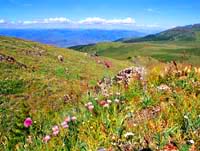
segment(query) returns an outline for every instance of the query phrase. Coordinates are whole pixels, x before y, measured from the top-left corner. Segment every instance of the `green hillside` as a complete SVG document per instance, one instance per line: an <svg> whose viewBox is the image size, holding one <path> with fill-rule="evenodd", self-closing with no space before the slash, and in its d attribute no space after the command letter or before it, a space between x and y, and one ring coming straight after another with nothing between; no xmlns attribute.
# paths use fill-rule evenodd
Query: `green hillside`
<svg viewBox="0 0 200 151"><path fill-rule="evenodd" d="M71 106L75 105L86 92L94 87L99 79L105 76L109 77L115 74L120 70L130 65L128 63L106 58L99 58L97 59L104 63L97 63L96 59L89 56L89 55L77 52L67 49L63 49L28 41L5 37L0 37L0 113L1 111L0 118L1 125L0 132L0 142L5 142L9 141L9 144L14 144L18 142L22 139L21 136L25 135L24 129L22 124L25 117L30 116L36 121L38 122L37 129L43 128L47 126L46 123L54 123L58 115L62 114ZM112 67L108 68L103 64L107 61L112 63ZM62 62L58 60L59 55L63 55L64 61ZM67 94L69 100L63 100ZM0 150L2 150L2 143L0 144Z"/></svg>
<svg viewBox="0 0 200 151"><path fill-rule="evenodd" d="M117 40L127 43L137 42L154 41L199 41L200 25L200 24L193 24L195 25L191 25L180 27L178 27L164 31L160 33L146 36L141 38L133 38Z"/></svg>
<svg viewBox="0 0 200 151"><path fill-rule="evenodd" d="M87 52L92 54L96 54L100 56L104 56L122 60L131 59L133 59L138 56L154 58L155 59L164 62L169 62L173 60L180 62L188 63L196 65L200 65L200 46L199 42L165 42L159 41L161 42L148 42L128 43L115 42L111 43L99 43L95 45L91 45L81 46L71 47L74 49L83 52Z"/></svg>
<svg viewBox="0 0 200 151"><path fill-rule="evenodd" d="M200 141L199 137L200 133L200 68L189 66L175 62L168 64L163 63L148 57L136 57L139 61L137 64L126 60L119 60L111 59L74 51L69 49L63 49L28 41L5 37L0 37L0 143L0 150L5 151L103 151L130 151L139 150L143 151L147 150L170 151L193 151L200 150ZM189 43L184 46L179 46L172 43L165 44L161 43L141 43L136 45L132 44L129 46L143 50L144 54L151 50L156 50L158 51L165 46L165 50L177 50L197 45L196 43ZM107 48L126 48L127 44L121 43L103 43L95 45L98 49L104 48L102 52L106 52ZM145 58L144 63L148 60L154 65L142 66L142 58ZM192 51L197 58L198 51ZM123 55L123 51L117 55ZM95 53L91 48L90 52ZM129 53L129 48L125 49Z"/></svg>
<svg viewBox="0 0 200 151"><path fill-rule="evenodd" d="M101 56L105 56L117 59L125 60L126 59L133 59L137 56L148 57L164 62L169 62L175 60L179 62L192 64L196 65L200 65L200 58L199 60L200 52L200 42L199 44L200 36L200 24L196 24L194 25L190 25L182 27L178 27L164 31L160 33L139 38L120 39L115 42L111 43L99 43L95 45L76 46L71 48L79 51L84 52L94 53Z"/></svg>

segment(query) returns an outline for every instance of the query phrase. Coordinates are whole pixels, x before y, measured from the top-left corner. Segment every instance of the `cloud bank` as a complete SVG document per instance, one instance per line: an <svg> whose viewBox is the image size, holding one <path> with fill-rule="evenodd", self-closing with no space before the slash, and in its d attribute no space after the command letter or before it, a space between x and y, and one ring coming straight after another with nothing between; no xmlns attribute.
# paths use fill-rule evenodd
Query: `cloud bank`
<svg viewBox="0 0 200 151"><path fill-rule="evenodd" d="M92 17L94 18L87 18L78 22L80 24L124 24L122 25L127 24L132 24L136 23L135 19L134 19L130 17L123 19L109 19L111 20L97 17Z"/></svg>
<svg viewBox="0 0 200 151"><path fill-rule="evenodd" d="M108 19L97 17L89 17L85 19L76 21L74 21L64 17L57 17L53 18L49 18L34 20L16 21L11 21L6 23L13 24L20 24L24 25L39 24L65 24L86 25L128 25L135 24L136 20L130 17L129 17L122 19ZM0 18L0 23L2 24L6 22L5 20L1 19Z"/></svg>
<svg viewBox="0 0 200 151"><path fill-rule="evenodd" d="M84 28L88 29L89 28L94 29L92 28L101 29L129 29L133 30L142 29L165 29L165 27L161 27L161 26L155 23L153 24L142 24L136 23L135 19L130 17L124 18L119 18L109 19L98 17L89 17L84 19L76 20L72 20L68 18L64 17L51 17L53 18L48 18L31 20L15 21L11 21L0 18L0 28L73 28L77 29L80 28Z"/></svg>

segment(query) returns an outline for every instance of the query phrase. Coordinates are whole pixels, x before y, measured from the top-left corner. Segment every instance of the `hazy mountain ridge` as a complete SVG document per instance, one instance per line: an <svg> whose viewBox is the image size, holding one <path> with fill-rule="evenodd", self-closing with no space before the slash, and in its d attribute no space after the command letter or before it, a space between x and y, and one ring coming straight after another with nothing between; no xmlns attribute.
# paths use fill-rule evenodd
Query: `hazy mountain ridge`
<svg viewBox="0 0 200 151"><path fill-rule="evenodd" d="M82 45L94 43L109 41L113 41L121 38L130 37L140 37L145 35L144 33L136 32L138 31L120 30L109 30L89 29L81 29L83 30L77 29L0 29L0 35L5 36L10 36L24 39L29 40L31 40L39 42L46 44L54 45L60 47L68 47L78 45Z"/></svg>

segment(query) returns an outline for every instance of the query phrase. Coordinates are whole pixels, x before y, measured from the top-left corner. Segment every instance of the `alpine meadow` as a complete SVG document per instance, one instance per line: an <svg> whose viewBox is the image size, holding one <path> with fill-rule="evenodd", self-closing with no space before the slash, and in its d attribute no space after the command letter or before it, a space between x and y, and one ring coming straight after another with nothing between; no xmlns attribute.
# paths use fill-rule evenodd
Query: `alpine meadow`
<svg viewBox="0 0 200 151"><path fill-rule="evenodd" d="M197 0L176 0L172 1L156 0L95 0L80 0L76 1L70 0L46 0L42 1L36 0L0 0L0 151L200 151L200 20L199 16L200 4Z"/></svg>

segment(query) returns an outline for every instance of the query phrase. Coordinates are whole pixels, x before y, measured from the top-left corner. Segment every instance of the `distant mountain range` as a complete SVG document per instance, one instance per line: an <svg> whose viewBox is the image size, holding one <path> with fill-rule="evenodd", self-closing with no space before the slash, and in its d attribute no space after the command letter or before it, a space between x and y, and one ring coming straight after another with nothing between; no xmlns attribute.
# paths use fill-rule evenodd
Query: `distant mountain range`
<svg viewBox="0 0 200 151"><path fill-rule="evenodd" d="M45 44L49 44L54 45L60 47L68 47L78 45L84 45L88 44L101 42L112 41L122 38L139 37L143 36L146 34L139 32L135 31L123 30L108 30L90 29L86 30L82 29L0 29L0 35L5 36L10 36L24 39L29 40L40 42Z"/></svg>
<svg viewBox="0 0 200 151"><path fill-rule="evenodd" d="M196 24L192 25L189 25L181 27L178 27L161 32L157 34L153 34L145 36L146 37L138 38L134 38L136 37L130 38L124 38L116 40L116 41L120 42L119 41L128 43L137 42L154 41L199 41L200 39L200 24Z"/></svg>

